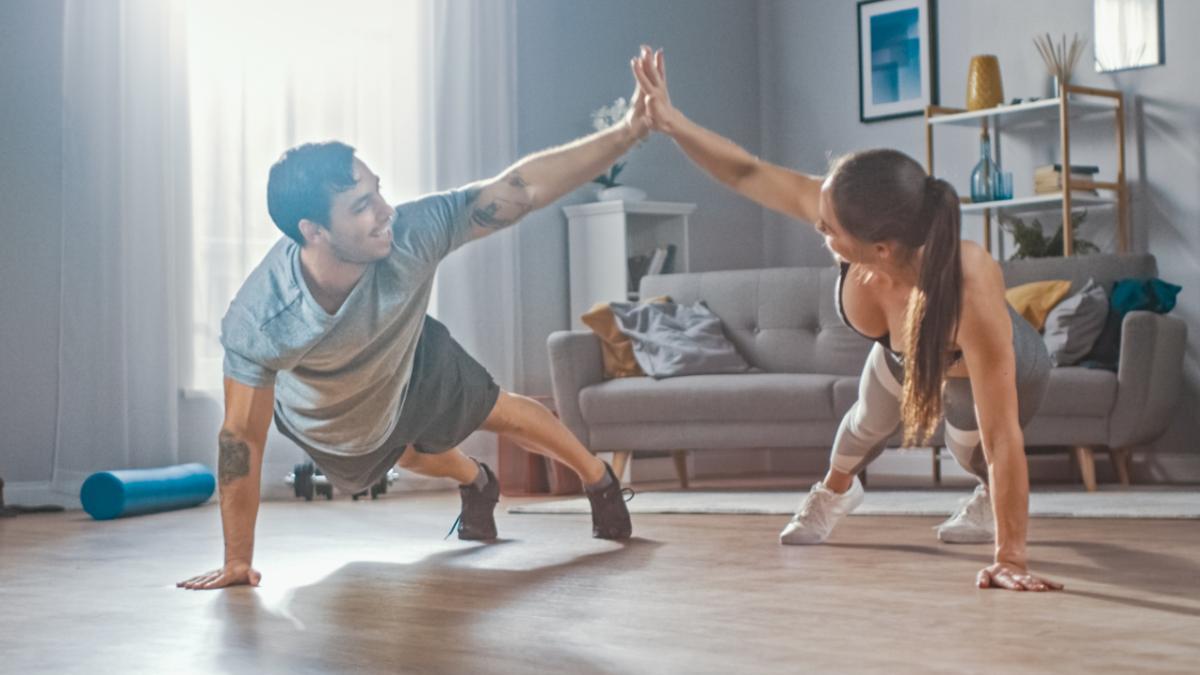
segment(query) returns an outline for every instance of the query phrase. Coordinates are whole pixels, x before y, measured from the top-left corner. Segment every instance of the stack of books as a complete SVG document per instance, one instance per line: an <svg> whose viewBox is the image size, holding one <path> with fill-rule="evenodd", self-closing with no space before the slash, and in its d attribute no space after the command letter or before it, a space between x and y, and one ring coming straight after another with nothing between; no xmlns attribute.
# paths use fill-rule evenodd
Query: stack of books
<svg viewBox="0 0 1200 675"><path fill-rule="evenodd" d="M655 249L651 257L646 274L651 275L670 273L676 248L674 244L664 246L660 246Z"/></svg>
<svg viewBox="0 0 1200 675"><path fill-rule="evenodd" d="M1059 193L1063 191L1063 173L1061 164L1053 164L1036 168L1034 174L1035 183L1034 190L1036 194L1042 194ZM1091 166L1071 165L1071 172L1070 177L1072 181L1094 181L1099 170L1099 166ZM1081 192L1093 194L1098 194L1095 189L1076 189L1071 192Z"/></svg>
<svg viewBox="0 0 1200 675"><path fill-rule="evenodd" d="M643 276L650 275L666 274L672 271L676 249L674 244L660 246L645 255L634 255L627 260L628 266L628 289L631 300L636 299L636 292Z"/></svg>

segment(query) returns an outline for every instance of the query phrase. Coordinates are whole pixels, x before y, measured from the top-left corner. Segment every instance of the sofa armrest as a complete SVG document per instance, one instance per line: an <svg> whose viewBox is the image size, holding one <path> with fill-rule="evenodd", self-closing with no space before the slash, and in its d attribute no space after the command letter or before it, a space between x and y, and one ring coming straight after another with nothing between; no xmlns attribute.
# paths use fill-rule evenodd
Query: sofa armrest
<svg viewBox="0 0 1200 675"><path fill-rule="evenodd" d="M590 331L556 331L549 336L547 341L550 363L550 372L554 399L560 419L585 446L590 446L590 434L581 412L579 397L582 389L590 385L602 382L604 374L600 340Z"/></svg>
<svg viewBox="0 0 1200 675"><path fill-rule="evenodd" d="M1186 322L1176 317L1145 311L1132 311L1122 321L1120 352L1117 377L1118 383L1116 402L1109 420L1109 446L1115 448L1126 447L1148 443L1164 432L1176 407L1181 387L1187 332Z"/></svg>

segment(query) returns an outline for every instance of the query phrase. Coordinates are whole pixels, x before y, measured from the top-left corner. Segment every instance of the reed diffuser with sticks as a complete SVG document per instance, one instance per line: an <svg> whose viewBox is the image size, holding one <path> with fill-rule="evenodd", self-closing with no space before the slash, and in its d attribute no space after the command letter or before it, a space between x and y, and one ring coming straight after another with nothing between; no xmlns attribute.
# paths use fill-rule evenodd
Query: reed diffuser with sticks
<svg viewBox="0 0 1200 675"><path fill-rule="evenodd" d="M1069 82L1072 73L1080 58L1087 43L1087 38L1082 39L1075 33L1068 45L1065 33L1056 42L1048 32L1034 37L1033 41L1046 67L1048 74L1054 78L1054 97L1062 94L1061 87Z"/></svg>

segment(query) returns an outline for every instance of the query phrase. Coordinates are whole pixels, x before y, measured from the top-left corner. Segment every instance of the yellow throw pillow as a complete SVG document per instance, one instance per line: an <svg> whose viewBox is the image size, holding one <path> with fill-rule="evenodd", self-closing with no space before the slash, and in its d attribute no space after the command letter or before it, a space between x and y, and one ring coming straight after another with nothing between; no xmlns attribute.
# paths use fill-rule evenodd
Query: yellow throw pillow
<svg viewBox="0 0 1200 675"><path fill-rule="evenodd" d="M592 330L601 341L603 365L605 379L627 377L644 376L644 372L636 362L631 339L619 330L610 307L610 303L598 303L580 317L582 322ZM645 301L649 303L671 302L669 296L659 296Z"/></svg>
<svg viewBox="0 0 1200 675"><path fill-rule="evenodd" d="M1043 328L1047 316L1054 307L1068 295L1072 282L1065 280L1050 280L1024 284L1006 290L1006 299L1016 311L1040 332Z"/></svg>

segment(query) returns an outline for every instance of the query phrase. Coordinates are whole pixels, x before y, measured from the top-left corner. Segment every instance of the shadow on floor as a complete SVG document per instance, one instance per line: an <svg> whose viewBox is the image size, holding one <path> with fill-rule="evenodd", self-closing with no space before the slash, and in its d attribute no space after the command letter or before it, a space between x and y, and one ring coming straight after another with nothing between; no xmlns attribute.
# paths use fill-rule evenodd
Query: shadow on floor
<svg viewBox="0 0 1200 675"><path fill-rule="evenodd" d="M457 548L430 555L414 563L358 562L344 565L319 582L293 590L283 608L268 608L254 588L227 589L215 607L223 628L218 666L234 672L294 671L336 672L374 670L430 672L477 672L494 657L494 665L483 670L534 669L553 663L555 670L574 673L621 672L603 665L603 650L592 650L584 636L562 624L562 606L539 612L539 603L555 604L556 587L584 583L600 598L613 598L623 572L648 566L660 543L636 538L601 551L547 564L543 550L528 558L505 559L503 563L524 562L530 565L519 569L497 569L492 558L501 549L508 554L511 541ZM491 612L504 607L510 620L502 625L489 620ZM536 652L523 654L521 645L537 645ZM578 645L565 642L563 635L577 636ZM512 622L513 610L528 621Z"/></svg>
<svg viewBox="0 0 1200 675"><path fill-rule="evenodd" d="M1200 578L1200 564L1189 558L1121 546L1103 542L1047 540L1029 542L1029 549L1034 555L1031 568L1056 580L1060 577L1069 577L1094 583L1125 588L1138 593L1170 596L1194 601L1200 598L1195 581ZM830 543L825 545L837 548L882 551L954 558L975 563L982 569L994 560L987 552L988 545L961 547L922 545L891 545ZM1068 583L1066 592L1076 595L1139 608L1168 612L1186 616L1200 616L1200 608L1143 598L1072 589ZM1093 561L1095 565L1082 565L1049 560L1037 553L1052 548L1067 548Z"/></svg>

